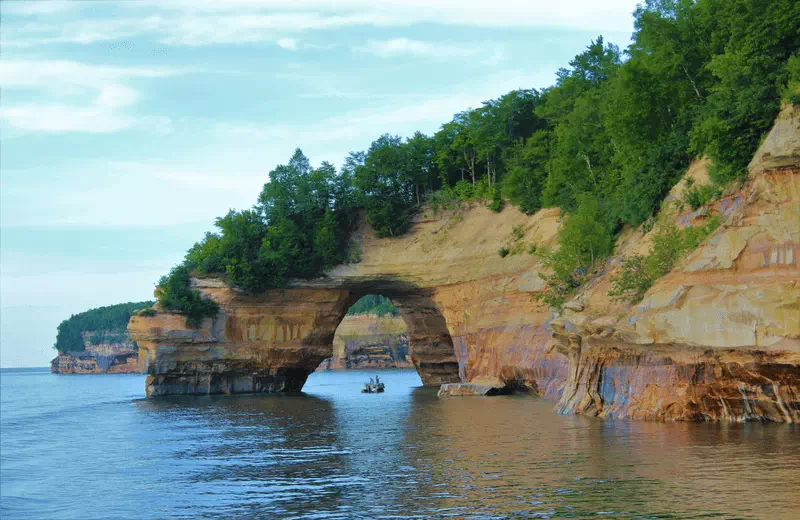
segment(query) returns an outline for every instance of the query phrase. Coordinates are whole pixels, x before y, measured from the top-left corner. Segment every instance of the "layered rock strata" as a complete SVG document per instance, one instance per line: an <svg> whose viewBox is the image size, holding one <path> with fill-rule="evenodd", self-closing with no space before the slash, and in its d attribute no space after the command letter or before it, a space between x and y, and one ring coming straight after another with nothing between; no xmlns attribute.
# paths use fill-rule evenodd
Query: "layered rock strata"
<svg viewBox="0 0 800 520"><path fill-rule="evenodd" d="M569 357L570 370L566 389L556 408L561 412L665 420L767 420L783 422L800 422L800 131L800 113L791 107L782 113L750 165L748 181L742 187L702 210L679 212L674 219L683 226L717 215L723 223L705 242L651 288L638 306L617 306L605 296L614 267L588 287L552 325L561 351ZM646 238L623 245L620 257L641 251Z"/></svg>
<svg viewBox="0 0 800 520"><path fill-rule="evenodd" d="M51 362L51 372L62 374L138 373L138 354L136 345L128 336L125 330L116 331L88 331L83 333L84 351L60 352Z"/></svg>
<svg viewBox="0 0 800 520"><path fill-rule="evenodd" d="M147 395L178 393L224 393L298 390L320 362L333 356L332 339L349 306L365 294L380 293L392 299L408 328L408 354L426 386L465 382L473 386L454 386L453 394L491 379L493 388L525 389L555 401L560 412L666 420L800 420L800 307L800 266L800 138L797 112L791 107L784 111L752 162L748 181L719 201L699 211L661 214L685 226L717 214L723 225L648 292L637 306L610 301L606 293L624 255L647 252L651 237L633 229L622 234L615 255L558 316L543 308L534 298L543 288L539 258L527 252L531 246L553 246L562 219L558 209L543 210L529 217L509 206L498 215L479 205L419 215L410 232L399 238L377 239L366 224L353 234L363 254L361 263L337 266L320 279L296 282L288 289L250 296L228 288L221 278L198 279L193 282L204 294L220 303L221 312L197 329L186 328L183 316L160 311L153 317L133 317L128 329L140 347L140 368L148 373ZM708 162L698 161L686 176L703 179ZM677 200L687 183L682 181L669 197ZM517 225L525 229L521 240L512 231ZM502 246L513 252L504 258L497 254Z"/></svg>
<svg viewBox="0 0 800 520"><path fill-rule="evenodd" d="M347 315L337 329L333 341L333 355L319 366L318 370L407 368L413 367L408 351L408 336L405 322L398 316L378 316L374 314Z"/></svg>
<svg viewBox="0 0 800 520"><path fill-rule="evenodd" d="M83 352L66 352L60 353L51 362L51 372L59 374L92 374L115 373L138 373L138 353L133 352L116 355L100 356Z"/></svg>

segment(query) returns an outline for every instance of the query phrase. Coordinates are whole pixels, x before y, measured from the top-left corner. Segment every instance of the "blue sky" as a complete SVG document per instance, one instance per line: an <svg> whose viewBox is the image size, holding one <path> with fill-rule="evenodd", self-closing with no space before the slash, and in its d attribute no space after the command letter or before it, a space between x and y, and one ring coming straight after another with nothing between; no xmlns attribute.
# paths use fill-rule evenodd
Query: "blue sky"
<svg viewBox="0 0 800 520"><path fill-rule="evenodd" d="M374 138L386 132L408 136L418 129L430 134L455 113L516 88L540 88L553 84L555 72L599 34L624 48L629 43L635 0L501 1L346 0L342 1L220 0L140 1L3 1L0 5L0 87L0 367L45 366L53 356L56 324L71 314L96 306L150 298L157 278L182 259L184 252L228 209L252 206L270 170L300 146L316 165L324 159L339 165L349 151L365 149Z"/></svg>

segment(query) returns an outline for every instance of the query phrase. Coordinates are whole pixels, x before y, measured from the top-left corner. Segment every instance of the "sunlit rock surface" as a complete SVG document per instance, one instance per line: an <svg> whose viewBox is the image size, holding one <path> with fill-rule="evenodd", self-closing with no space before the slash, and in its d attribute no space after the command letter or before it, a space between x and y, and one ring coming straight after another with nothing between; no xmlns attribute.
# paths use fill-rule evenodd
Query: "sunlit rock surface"
<svg viewBox="0 0 800 520"><path fill-rule="evenodd" d="M800 117L795 109L784 110L750 165L749 179L740 189L721 198L704 211L684 212L676 216L680 225L705 218L698 213L719 215L723 225L700 246L653 286L638 305L631 307L615 305L606 298L609 275L595 281L578 297L587 307L579 312L568 310L552 324L561 348L570 358L570 372L566 390L556 408L563 412L667 420L745 420L800 421L800 185ZM642 252L633 242L630 251Z"/></svg>
<svg viewBox="0 0 800 520"><path fill-rule="evenodd" d="M529 244L554 246L561 219L558 209L545 209L530 217L509 206L498 215L481 206L419 215L410 232L401 237L377 239L366 224L353 234L363 254L360 263L338 266L319 279L295 282L290 288L249 297L227 287L222 280L211 278L194 281L203 293L221 303L221 313L196 330L185 328L183 316L162 312L153 317L133 317L128 329L140 346L140 368L148 373L147 394L292 391L301 389L309 373L334 355L333 337L349 306L363 295L379 293L392 299L408 329L408 355L426 385L496 381L496 385L533 392L555 401L560 412L664 420L800 420L800 307L798 255L800 240L800 159L797 112L791 108L784 111L752 162L748 181L707 208L664 216L686 226L718 214L723 225L648 292L643 301L633 306L609 300L610 278L625 255L648 252L651 237L633 229L624 232L605 270L588 283L559 316L542 307L534 298L543 287L538 257L527 252ZM697 182L706 182L708 161L696 161L686 174ZM684 180L675 187L663 207L678 199L687 186ZM516 248L511 229L524 226L523 247ZM497 251L506 246L516 253L501 259Z"/></svg>

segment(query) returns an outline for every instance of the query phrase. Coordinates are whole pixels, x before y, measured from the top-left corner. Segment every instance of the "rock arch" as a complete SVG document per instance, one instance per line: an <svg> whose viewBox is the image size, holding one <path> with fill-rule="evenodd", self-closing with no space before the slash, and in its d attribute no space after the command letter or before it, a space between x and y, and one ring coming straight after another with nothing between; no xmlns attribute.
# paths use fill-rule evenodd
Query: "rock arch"
<svg viewBox="0 0 800 520"><path fill-rule="evenodd" d="M527 227L526 238L541 243L551 242L559 225L557 209L529 217L510 207L500 215L478 205L468 210L420 215L409 234L399 238L377 239L366 223L353 235L361 251L361 262L338 266L319 279L295 282L291 287L250 296L228 287L220 278L193 279L194 286L220 304L221 312L197 329L186 328L182 315L160 311L154 316L135 316L128 329L140 348L140 370L148 374L147 395L300 391L308 376L323 360L331 356L333 335L350 306L364 295L378 293L391 298L408 327L410 357L425 386L490 378L497 384L523 379L531 389L563 368L558 360L545 369L536 364L542 360L528 349L532 340L540 350L550 341L550 333L543 325L548 314L541 311L532 296L541 286L534 257L527 254L501 259L497 252L512 235L512 228L521 224ZM496 350L510 347L510 357ZM514 350L526 344L528 351Z"/></svg>
<svg viewBox="0 0 800 520"><path fill-rule="evenodd" d="M198 330L186 327L182 316L163 312L151 317L134 317L128 327L140 346L140 370L149 374L146 385L147 395L280 392L301 390L309 374L333 353L332 341L336 330L351 305L364 295L376 291L361 285L351 288L293 288L250 297L227 288L216 279L197 279L193 284L221 304L221 311L215 318L206 320ZM389 296L398 309L408 328L410 357L425 386L433 386L460 381L463 375L445 319L427 291L408 287L399 288L382 285L381 293Z"/></svg>
<svg viewBox="0 0 800 520"><path fill-rule="evenodd" d="M332 352L332 337L347 309L361 294L380 293L393 299L408 324L412 357L424 382L431 385L458 380L483 388L503 386L528 389L557 402L559 412L663 420L768 420L800 423L800 284L800 138L800 114L790 105L781 114L750 165L749 180L737 191L699 211L667 216L683 224L715 213L723 223L703 244L651 287L641 304L633 306L608 299L609 282L624 255L647 252L648 237L633 229L622 233L614 255L557 315L541 308L534 296L543 288L538 257L526 253L531 246L553 246L561 220L557 209L543 210L529 217L510 207L496 214L481 206L419 216L409 233L398 238L376 239L366 224L353 235L362 253L360 263L337 266L320 279L294 282L288 289L249 296L228 288L223 281L212 278L194 281L200 290L221 304L222 311L197 329L187 329L184 316L165 312L131 318L128 331L139 346L139 367L148 373L147 394L264 392L300 390L308 375ZM680 196L687 183L675 185L664 205ZM691 166L687 175L704 167L702 160ZM502 258L497 253L502 246L514 252ZM522 225L523 236L511 231Z"/></svg>

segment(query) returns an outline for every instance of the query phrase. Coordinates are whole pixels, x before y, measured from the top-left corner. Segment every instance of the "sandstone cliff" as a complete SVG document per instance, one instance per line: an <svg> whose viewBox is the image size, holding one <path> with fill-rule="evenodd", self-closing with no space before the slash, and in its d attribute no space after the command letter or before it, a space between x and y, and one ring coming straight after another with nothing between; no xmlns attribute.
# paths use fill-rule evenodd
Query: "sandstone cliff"
<svg viewBox="0 0 800 520"><path fill-rule="evenodd" d="M557 405L559 411L618 417L635 417L675 420L767 420L797 422L800 416L800 112L791 106L783 111L750 165L746 184L705 208L662 216L684 225L715 213L723 223L715 233L649 290L640 304L632 307L612 304L606 296L614 266L577 296L576 304L551 324L560 343L559 348L571 359L567 390ZM648 247L648 237L634 236L619 246L617 260ZM688 174L702 183L706 163L696 163ZM686 185L682 181L670 196L676 198Z"/></svg>
<svg viewBox="0 0 800 520"><path fill-rule="evenodd" d="M362 314L346 316L336 330L333 342L333 355L319 366L317 370L364 369L400 368L409 368L413 367L408 354L408 336L405 323L400 317L387 315Z"/></svg>
<svg viewBox="0 0 800 520"><path fill-rule="evenodd" d="M92 331L83 333L84 350L73 352L59 352L56 358L51 361L51 372L62 374L132 373L138 372L138 355L137 346L124 331Z"/></svg>
<svg viewBox="0 0 800 520"><path fill-rule="evenodd" d="M647 250L649 238L636 231L626 231L606 269L586 286L560 317L543 308L534 298L543 288L538 257L527 253L528 245L553 245L562 219L558 210L549 208L529 217L510 206L498 215L479 205L436 214L429 211L419 215L410 232L402 237L377 239L366 224L353 234L363 254L361 263L338 266L318 280L298 281L286 290L249 296L227 287L221 279L194 280L196 287L221 304L221 312L197 329L187 329L182 316L165 312L131 319L128 330L140 346L140 368L148 373L147 394L288 391L301 389L308 374L333 354L332 339L349 306L363 294L380 293L391 298L408 328L409 356L425 384L478 383L480 387L526 389L556 401L559 412L669 420L800 420L800 330L798 245L800 241L800 119L792 107L784 111L753 161L747 183L702 211L660 216L685 223L719 213L723 225L679 265L651 288L641 303L633 307L608 300L609 280L624 255ZM703 161L692 166L688 175L703 179ZM516 253L502 259L497 253L504 246ZM516 225L525 229L521 240L512 231ZM677 185L671 197L677 197L684 184Z"/></svg>

